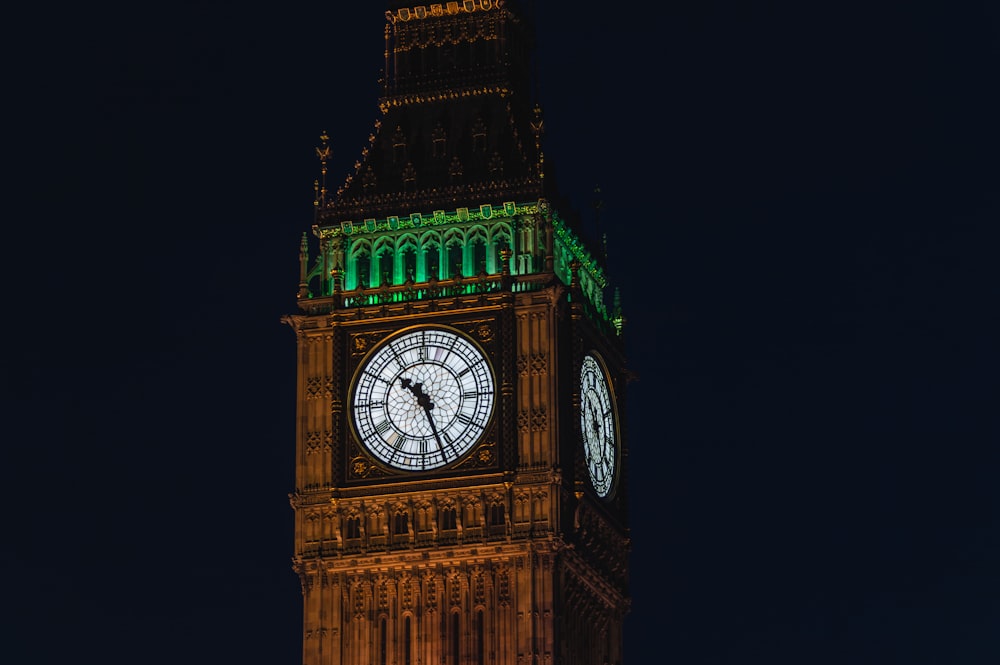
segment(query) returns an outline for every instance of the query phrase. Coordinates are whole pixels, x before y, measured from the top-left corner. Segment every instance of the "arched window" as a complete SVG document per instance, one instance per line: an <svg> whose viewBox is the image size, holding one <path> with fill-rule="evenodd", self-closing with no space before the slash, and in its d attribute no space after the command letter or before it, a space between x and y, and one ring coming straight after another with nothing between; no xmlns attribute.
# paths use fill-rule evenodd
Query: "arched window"
<svg viewBox="0 0 1000 665"><path fill-rule="evenodd" d="M388 285L392 285L393 282L394 270L393 262L394 258L393 252L387 249L380 252L378 259L379 273L377 276L377 286Z"/></svg>
<svg viewBox="0 0 1000 665"><path fill-rule="evenodd" d="M357 539L361 537L361 521L359 516L352 516L347 518L346 523L346 537L349 539Z"/></svg>
<svg viewBox="0 0 1000 665"><path fill-rule="evenodd" d="M455 507L447 507L441 511L441 526L442 530L455 530L457 527L457 516Z"/></svg>
<svg viewBox="0 0 1000 665"><path fill-rule="evenodd" d="M512 244L511 239L511 230L507 227L501 227L496 230L492 237L492 258L494 270L493 272L497 273L502 272L504 267L502 258L500 254L501 250L511 248Z"/></svg>
<svg viewBox="0 0 1000 665"><path fill-rule="evenodd" d="M473 275L477 275L481 272L488 272L487 259L487 246L485 236L478 236L472 240L471 250L473 262L471 267Z"/></svg>
<svg viewBox="0 0 1000 665"><path fill-rule="evenodd" d="M361 249L353 256L354 270L354 278L353 283L349 283L348 288L356 288L363 285L366 289L371 286L370 275L371 277L371 263L370 254L367 249Z"/></svg>
<svg viewBox="0 0 1000 665"><path fill-rule="evenodd" d="M441 279L440 268L440 249L437 242L432 242L423 245L423 249L424 275L416 277L418 281L426 281L432 278L437 279Z"/></svg>
<svg viewBox="0 0 1000 665"><path fill-rule="evenodd" d="M454 277L458 274L464 274L463 257L463 245L456 240L449 243L447 248L448 264L449 271L448 274L449 277Z"/></svg>
<svg viewBox="0 0 1000 665"><path fill-rule="evenodd" d="M501 503L494 503L490 505L489 518L489 522L490 526L500 526L504 525L504 505Z"/></svg>
<svg viewBox="0 0 1000 665"><path fill-rule="evenodd" d="M401 265L402 273L400 283L404 283L407 279L417 280L417 265L416 250L413 245L408 245L401 250Z"/></svg>
<svg viewBox="0 0 1000 665"><path fill-rule="evenodd" d="M399 512L394 515L393 532L396 535L403 535L409 533L408 524L408 515L404 512Z"/></svg>
<svg viewBox="0 0 1000 665"><path fill-rule="evenodd" d="M372 252L376 258L372 263L372 272L371 281L367 284L374 289L386 283L391 285L393 280L393 266L396 256L396 252L391 239L387 238L379 238L372 246Z"/></svg>

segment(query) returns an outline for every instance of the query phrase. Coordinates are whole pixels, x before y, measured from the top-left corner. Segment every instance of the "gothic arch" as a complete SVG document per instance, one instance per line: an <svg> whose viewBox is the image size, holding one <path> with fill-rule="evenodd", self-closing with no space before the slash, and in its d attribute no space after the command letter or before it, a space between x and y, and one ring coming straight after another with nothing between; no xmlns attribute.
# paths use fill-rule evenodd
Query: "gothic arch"
<svg viewBox="0 0 1000 665"><path fill-rule="evenodd" d="M505 221L501 221L494 224L489 227L489 242L495 246L505 245L509 248L513 249L513 229L511 224Z"/></svg>
<svg viewBox="0 0 1000 665"><path fill-rule="evenodd" d="M462 229L453 228L446 231L443 235L443 253L445 256L446 277L451 278L456 270L460 271L464 277L469 275L467 262L466 241L466 236Z"/></svg>
<svg viewBox="0 0 1000 665"><path fill-rule="evenodd" d="M345 289L350 290L356 288L363 282L367 288L371 286L372 243L369 239L358 238L351 243L347 259L347 282Z"/></svg>
<svg viewBox="0 0 1000 665"><path fill-rule="evenodd" d="M466 251L468 273L463 269L463 273L470 275L478 275L481 271L493 272L491 263L489 235L485 226L477 225L468 229L466 236Z"/></svg>
<svg viewBox="0 0 1000 665"><path fill-rule="evenodd" d="M414 281L418 281L418 256L420 252L418 250L419 242L417 236L412 233L407 233L397 238L396 243L396 261L394 278L393 282L396 284L401 284L411 277Z"/></svg>
<svg viewBox="0 0 1000 665"><path fill-rule="evenodd" d="M442 275L441 268L447 264L442 254L444 242L440 232L432 230L422 234L419 239L418 264L418 274L417 281L427 281L433 276L439 279L446 278L451 275Z"/></svg>
<svg viewBox="0 0 1000 665"><path fill-rule="evenodd" d="M414 530L419 532L434 531L434 521L435 511L432 502L428 500L422 500L415 507Z"/></svg>
<svg viewBox="0 0 1000 665"><path fill-rule="evenodd" d="M391 237L381 237L374 243L372 255L372 265L374 272L370 286L374 287L381 286L384 280L388 280L390 284L394 282L394 276L396 268L396 263L397 253Z"/></svg>

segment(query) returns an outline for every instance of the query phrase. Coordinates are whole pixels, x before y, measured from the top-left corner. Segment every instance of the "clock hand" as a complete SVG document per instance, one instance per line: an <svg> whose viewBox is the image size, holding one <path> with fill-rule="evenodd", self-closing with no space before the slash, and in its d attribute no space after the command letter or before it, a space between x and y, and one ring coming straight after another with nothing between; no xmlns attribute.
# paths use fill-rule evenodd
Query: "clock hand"
<svg viewBox="0 0 1000 665"><path fill-rule="evenodd" d="M401 386L405 389L409 390L417 399L418 404L426 410L432 409L434 406L430 400L430 396L423 392L421 382L414 383L410 378L400 378Z"/></svg>
<svg viewBox="0 0 1000 665"><path fill-rule="evenodd" d="M401 386L405 389L409 390L417 399L417 404L423 408L429 423L436 442L443 458L445 458L444 448L433 418L431 412L434 406L430 399L430 396L423 392L421 382L414 383L410 378L400 378Z"/></svg>
<svg viewBox="0 0 1000 665"><path fill-rule="evenodd" d="M435 439L443 459L446 459L444 448L440 436L438 432L430 410L431 407L425 407L425 412Z"/></svg>
<svg viewBox="0 0 1000 665"><path fill-rule="evenodd" d="M590 414L591 420L591 428L595 436L599 435L601 428L600 424L599 417L593 404L588 404L588 410Z"/></svg>

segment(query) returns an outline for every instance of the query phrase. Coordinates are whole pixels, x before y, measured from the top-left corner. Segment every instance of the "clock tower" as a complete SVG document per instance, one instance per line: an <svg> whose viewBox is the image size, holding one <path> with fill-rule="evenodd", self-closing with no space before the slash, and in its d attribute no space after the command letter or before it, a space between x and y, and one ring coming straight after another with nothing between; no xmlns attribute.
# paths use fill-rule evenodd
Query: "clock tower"
<svg viewBox="0 0 1000 665"><path fill-rule="evenodd" d="M624 418L627 379L621 311L601 253L586 240L575 212L558 193L543 153L543 114L532 94L533 26L523 4L512 0L462 0L424 5L387 0L381 110L351 173L334 184L327 175L333 137L321 135L314 224L301 240L297 312L284 317L296 335L297 369L293 566L302 583L304 665L620 665L623 659L623 622L629 608L628 441Z"/></svg>

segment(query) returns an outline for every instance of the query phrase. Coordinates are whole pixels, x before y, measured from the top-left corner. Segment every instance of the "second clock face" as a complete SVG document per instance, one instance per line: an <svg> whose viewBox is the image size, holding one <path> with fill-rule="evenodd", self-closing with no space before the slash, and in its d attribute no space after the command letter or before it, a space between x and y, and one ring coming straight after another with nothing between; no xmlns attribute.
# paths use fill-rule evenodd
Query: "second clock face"
<svg viewBox="0 0 1000 665"><path fill-rule="evenodd" d="M357 373L352 393L351 414L357 434L368 451L383 463L402 470L423 471L439 468L455 461L469 452L484 432L492 416L495 398L493 373L488 359L472 341L449 329L429 327L410 330L384 341L363 362Z"/></svg>
<svg viewBox="0 0 1000 665"><path fill-rule="evenodd" d="M605 373L601 365L593 355L586 355L583 360L580 377L581 384L580 407L581 425L585 458L590 478L595 491L601 497L607 497L611 493L617 473L617 429L615 419L615 406Z"/></svg>

